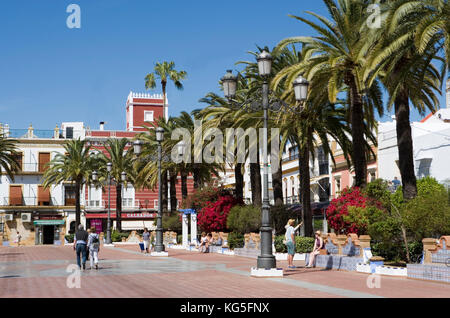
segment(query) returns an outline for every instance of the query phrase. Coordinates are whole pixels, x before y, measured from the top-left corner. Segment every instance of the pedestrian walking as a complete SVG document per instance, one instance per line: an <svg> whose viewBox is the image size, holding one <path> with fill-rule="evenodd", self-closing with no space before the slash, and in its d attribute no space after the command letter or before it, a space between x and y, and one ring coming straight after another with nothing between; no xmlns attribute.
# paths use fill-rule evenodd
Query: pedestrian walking
<svg viewBox="0 0 450 318"><path fill-rule="evenodd" d="M78 230L75 235L73 247L76 252L77 258L77 263L79 268L85 270L87 247L88 238L89 234L84 229L83 225L80 224L78 227ZM81 261L80 259L81 256Z"/></svg>
<svg viewBox="0 0 450 318"><path fill-rule="evenodd" d="M17 235L16 238L16 240L15 240L17 244L17 248L18 247L20 246L21 236L18 230L16 234Z"/></svg>
<svg viewBox="0 0 450 318"><path fill-rule="evenodd" d="M143 240L145 253L149 253L150 239L151 234L146 227L145 229L144 227L144 231L142 235L143 236Z"/></svg>
<svg viewBox="0 0 450 318"><path fill-rule="evenodd" d="M91 227L89 236L88 237L88 241L87 246L91 257L90 258L90 269L92 270L95 264L95 269L98 270L98 255L100 248L100 240L99 236L96 232L96 229L93 227Z"/></svg>
<svg viewBox="0 0 450 318"><path fill-rule="evenodd" d="M89 248L87 245L86 250L86 260L89 261L90 257ZM88 236L91 232L91 230L89 227L87 230Z"/></svg>

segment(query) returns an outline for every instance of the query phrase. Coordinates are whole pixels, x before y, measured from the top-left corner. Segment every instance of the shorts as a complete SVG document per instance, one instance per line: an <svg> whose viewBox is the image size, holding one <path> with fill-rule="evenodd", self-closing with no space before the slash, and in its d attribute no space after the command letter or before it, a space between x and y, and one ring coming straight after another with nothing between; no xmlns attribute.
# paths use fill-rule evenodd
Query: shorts
<svg viewBox="0 0 450 318"><path fill-rule="evenodd" d="M287 251L289 255L295 255L295 247L293 242L292 241L288 241L286 244L287 248Z"/></svg>
<svg viewBox="0 0 450 318"><path fill-rule="evenodd" d="M148 241L144 240L143 242L144 244L144 248L145 250L149 248L150 243L149 239Z"/></svg>

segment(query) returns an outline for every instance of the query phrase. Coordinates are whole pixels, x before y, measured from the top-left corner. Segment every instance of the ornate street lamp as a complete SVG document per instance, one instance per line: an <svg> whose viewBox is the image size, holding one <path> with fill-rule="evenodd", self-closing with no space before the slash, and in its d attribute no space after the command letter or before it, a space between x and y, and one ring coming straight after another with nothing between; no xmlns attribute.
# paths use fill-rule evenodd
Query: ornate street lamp
<svg viewBox="0 0 450 318"><path fill-rule="evenodd" d="M272 61L272 57L267 51L263 51L257 58L259 74L263 78L262 93L262 106L264 113L263 146L263 162L264 166L263 183L263 197L261 221L261 255L258 256L256 270L252 269L252 275L257 276L267 276L264 270L271 270L270 276L282 276L282 270L276 270L276 260L272 248L272 233L269 201L268 170L268 154L267 150L268 140L268 134L267 130L268 124L269 94L269 88L268 79L271 73ZM232 76L231 71L227 71L227 73L222 79L225 96L232 103L232 97L235 96L237 84L237 77ZM258 104L259 101L249 100L242 104L243 109L248 104ZM272 106L273 108L281 107L281 101L275 101Z"/></svg>
<svg viewBox="0 0 450 318"><path fill-rule="evenodd" d="M309 83L304 77L300 76L293 82L294 91L296 100L299 102L303 103L306 101L308 92Z"/></svg>
<svg viewBox="0 0 450 318"><path fill-rule="evenodd" d="M155 253L159 254L151 254L158 256L166 256L165 249L163 242L162 214L162 170L161 166L162 156L162 148L161 144L164 139L164 129L161 127L156 127L156 140L158 143L158 155L157 159L158 165L158 207L156 235ZM139 140L135 140L133 144L135 154L139 156L142 152L142 148L143 142ZM155 160L151 155L150 160Z"/></svg>
<svg viewBox="0 0 450 318"><path fill-rule="evenodd" d="M111 179L112 163L110 162L108 162L106 166L107 166L108 180L108 210L107 229L107 233L106 244L112 244L111 237L111 217L110 198L110 193Z"/></svg>
<svg viewBox="0 0 450 318"><path fill-rule="evenodd" d="M235 97L237 88L237 77L232 74L232 70L227 70L227 72L223 78L221 79L223 87L225 97L229 99L231 99Z"/></svg>

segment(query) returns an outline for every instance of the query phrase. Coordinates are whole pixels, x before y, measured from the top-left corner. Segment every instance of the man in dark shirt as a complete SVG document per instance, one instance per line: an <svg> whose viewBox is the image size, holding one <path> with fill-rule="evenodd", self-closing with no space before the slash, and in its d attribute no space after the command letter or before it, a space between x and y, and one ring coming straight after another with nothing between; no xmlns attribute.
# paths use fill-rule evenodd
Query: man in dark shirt
<svg viewBox="0 0 450 318"><path fill-rule="evenodd" d="M85 231L83 225L80 224L78 227L78 230L75 235L74 244L73 246L77 256L77 264L81 270L80 253L82 257L82 269L85 270L86 256L87 252L88 232Z"/></svg>

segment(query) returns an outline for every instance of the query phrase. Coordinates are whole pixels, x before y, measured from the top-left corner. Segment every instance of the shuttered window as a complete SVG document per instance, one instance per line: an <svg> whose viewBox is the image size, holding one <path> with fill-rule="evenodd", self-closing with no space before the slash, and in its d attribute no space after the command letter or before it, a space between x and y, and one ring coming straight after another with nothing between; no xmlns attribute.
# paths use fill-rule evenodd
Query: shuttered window
<svg viewBox="0 0 450 318"><path fill-rule="evenodd" d="M19 168L19 171L22 171L23 169L23 154L21 153L18 154L13 156L15 160L18 164Z"/></svg>
<svg viewBox="0 0 450 318"><path fill-rule="evenodd" d="M49 161L50 163L50 153L39 153L39 172L45 172L46 168L47 169L46 165Z"/></svg>
<svg viewBox="0 0 450 318"><path fill-rule="evenodd" d="M49 206L50 204L50 189L48 188L46 189L42 186L38 186L38 205L41 206Z"/></svg>
<svg viewBox="0 0 450 318"><path fill-rule="evenodd" d="M23 204L22 186L19 185L19 186L10 185L10 205L13 206L22 206Z"/></svg>

